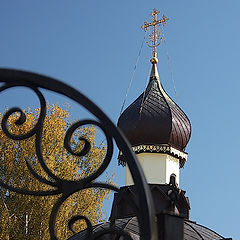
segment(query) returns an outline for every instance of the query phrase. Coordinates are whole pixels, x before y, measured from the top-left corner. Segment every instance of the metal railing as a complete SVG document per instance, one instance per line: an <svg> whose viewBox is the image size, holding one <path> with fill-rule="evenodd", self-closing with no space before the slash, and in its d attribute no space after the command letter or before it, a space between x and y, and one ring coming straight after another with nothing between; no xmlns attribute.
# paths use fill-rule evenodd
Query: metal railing
<svg viewBox="0 0 240 240"><path fill-rule="evenodd" d="M0 186L4 188L19 194L38 196L44 196L57 195L58 199L52 209L49 221L49 229L51 240L58 240L56 232L56 217L59 210L68 197L77 192L89 188L103 188L112 190L118 192L119 188L113 185L96 181L97 177L101 175L106 169L112 159L113 153L113 139L119 149L125 157L131 173L135 186L136 186L141 208L137 213L140 233L140 238L146 240L157 240L157 235L153 205L150 191L142 170L130 145L126 139L120 131L104 113L96 105L80 92L66 84L52 78L33 73L15 70L4 69L0 69L0 81L2 84L0 88L1 93L8 89L15 87L25 87L33 91L39 99L40 105L40 113L35 126L27 134L19 135L14 135L9 129L8 120L11 115L17 112L19 113L19 117L15 124L22 125L26 120L23 110L17 107L9 109L4 115L2 119L1 126L4 133L9 139L22 141L35 135L35 148L37 159L50 180L43 178L32 168L30 163L26 162L29 172L39 181L52 187L52 190L44 191L30 190L23 188L17 188L6 183L0 179ZM90 145L87 139L81 139L85 143L83 149L79 152L75 152L71 147L70 140L74 132L78 127L90 124L99 127L103 132L107 140L107 152L104 160L95 173L77 181L63 179L56 175L47 165L42 152L42 137L43 125L46 114L46 101L42 90L49 90L69 98L85 108L94 115L95 119L80 120L71 125L67 130L65 135L64 144L65 149L71 154L75 156L85 156L91 149ZM118 240L122 236L123 239L132 239L130 235L123 230L118 229L113 225L96 234L92 229L92 224L85 216L75 216L69 220L69 226L73 225L75 221L82 219L86 221L88 233L88 239L99 239L106 234L115 234ZM4 106L8 103L2 103Z"/></svg>

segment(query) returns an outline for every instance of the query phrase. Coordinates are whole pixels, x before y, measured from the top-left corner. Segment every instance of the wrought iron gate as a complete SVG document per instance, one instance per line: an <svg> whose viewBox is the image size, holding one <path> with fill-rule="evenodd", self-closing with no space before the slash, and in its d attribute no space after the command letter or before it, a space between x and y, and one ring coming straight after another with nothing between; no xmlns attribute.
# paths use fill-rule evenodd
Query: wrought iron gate
<svg viewBox="0 0 240 240"><path fill-rule="evenodd" d="M97 177L101 175L106 169L112 159L113 149L113 141L114 139L119 149L125 157L138 192L141 209L138 212L138 220L141 239L148 240L157 240L154 212L151 196L147 183L141 168L127 140L119 130L103 112L91 101L81 93L75 89L55 79L33 73L15 70L4 69L0 69L0 83L1 81L0 92L15 87L25 87L33 91L39 99L40 105L40 113L36 124L33 129L26 134L20 135L14 135L9 129L8 120L11 115L17 112L21 115L15 124L22 125L26 119L24 112L18 107L14 107L5 112L1 124L2 130L9 139L22 141L35 135L35 149L38 160L42 168L49 177L50 181L41 177L38 173L34 171L30 164L26 162L30 174L40 181L52 187L52 191L33 191L14 187L0 180L0 186L16 193L27 195L42 196L57 195L58 199L51 211L49 222L49 227L50 235L52 240L58 240L55 229L56 217L60 207L68 197L77 192L89 188L106 188L118 192L119 190L116 186L95 181ZM66 132L64 142L64 146L69 153L76 156L83 156L91 150L90 143L85 139L80 139L84 141L84 148L79 152L75 152L70 145L70 140L74 132L78 127L90 124L97 126L103 131L107 140L107 152L103 162L96 172L87 177L76 181L72 181L60 178L52 171L48 167L44 159L42 152L42 138L43 124L46 114L46 100L41 90L46 89L67 97L82 106L95 116L95 119L80 120L71 125ZM98 239L106 234L113 233L119 237L121 236L125 239L132 239L129 234L114 227L114 225L96 235L92 230L91 222L83 216L76 216L68 220L70 227L76 220L83 219L87 222L89 235L87 239ZM2 103L4 106L8 103Z"/></svg>

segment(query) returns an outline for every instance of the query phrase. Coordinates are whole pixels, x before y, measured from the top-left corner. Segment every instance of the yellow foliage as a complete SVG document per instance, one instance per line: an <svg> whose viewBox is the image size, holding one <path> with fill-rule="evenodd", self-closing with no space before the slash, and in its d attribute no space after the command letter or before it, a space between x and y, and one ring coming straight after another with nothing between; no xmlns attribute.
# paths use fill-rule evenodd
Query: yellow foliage
<svg viewBox="0 0 240 240"><path fill-rule="evenodd" d="M72 155L66 151L63 144L66 131L70 125L68 111L56 105L47 106L47 114L44 123L42 139L42 149L43 157L48 167L54 174L63 179L74 180L80 179L90 175L97 170L106 154L106 147L102 145L97 147L95 143L95 138L96 128L90 125L76 130L71 140L71 147L76 150L81 150L84 144L77 139L81 136L88 139L91 144L91 151L86 156L78 157ZM50 239L48 227L49 218L53 205L60 196L53 196L39 197L27 196L8 191L0 187L0 239L4 240L13 239L18 240L29 239ZM35 147L35 135L29 139L18 141L10 140L0 128L0 176L3 181L14 186L36 191L43 190L50 190L53 188L40 182L30 174L26 164L25 159L29 161L33 169L41 176L48 180L52 180L42 168L37 159ZM65 201L60 210L57 216L56 228L59 239L67 239L71 234L67 226L67 221L74 215L83 215L89 218L93 225L103 220L103 199L109 195L109 190L105 189L91 189L93 188L80 191L74 194ZM32 111L29 109L25 111L26 119L25 123L19 126L13 123L18 119L18 114L14 114L9 117L8 123L10 132L16 135L25 134L31 130L35 125L37 121L40 109ZM74 226L78 231L85 227L84 222L80 222ZM112 176L105 181L112 184Z"/></svg>

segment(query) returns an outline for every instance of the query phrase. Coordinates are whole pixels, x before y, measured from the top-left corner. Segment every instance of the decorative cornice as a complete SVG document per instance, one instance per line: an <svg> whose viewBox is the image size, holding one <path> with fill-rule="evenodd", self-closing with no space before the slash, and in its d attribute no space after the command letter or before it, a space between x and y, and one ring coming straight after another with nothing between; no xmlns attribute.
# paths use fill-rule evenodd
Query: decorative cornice
<svg viewBox="0 0 240 240"><path fill-rule="evenodd" d="M141 145L133 146L132 149L135 153L135 154L146 153L161 153L168 154L178 159L179 159L180 167L181 168L182 168L187 160L187 158L188 154L185 152L179 150L169 145L163 144L165 145L147 145L143 144ZM119 165L121 165L125 166L125 159L122 153L123 152L120 152L118 157L119 163Z"/></svg>

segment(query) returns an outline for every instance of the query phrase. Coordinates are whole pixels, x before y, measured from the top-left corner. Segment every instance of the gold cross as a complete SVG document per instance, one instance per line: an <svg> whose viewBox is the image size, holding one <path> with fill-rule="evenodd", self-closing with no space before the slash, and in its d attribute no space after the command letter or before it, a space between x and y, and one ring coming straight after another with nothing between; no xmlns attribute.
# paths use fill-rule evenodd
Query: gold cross
<svg viewBox="0 0 240 240"><path fill-rule="evenodd" d="M160 39L160 34L157 30L157 26L161 24L164 26L166 22L168 19L167 17L163 15L162 19L158 19L157 16L159 13L159 12L155 7L153 11L151 14L151 15L153 18L152 22L150 23L144 22L144 25L142 25L142 29L146 32L149 27L152 27L153 29L152 33L150 33L149 38L152 43L152 45L147 45L153 49L152 56L154 58L156 58L156 49L160 42L158 43L159 38L161 42L162 38L162 36Z"/></svg>

